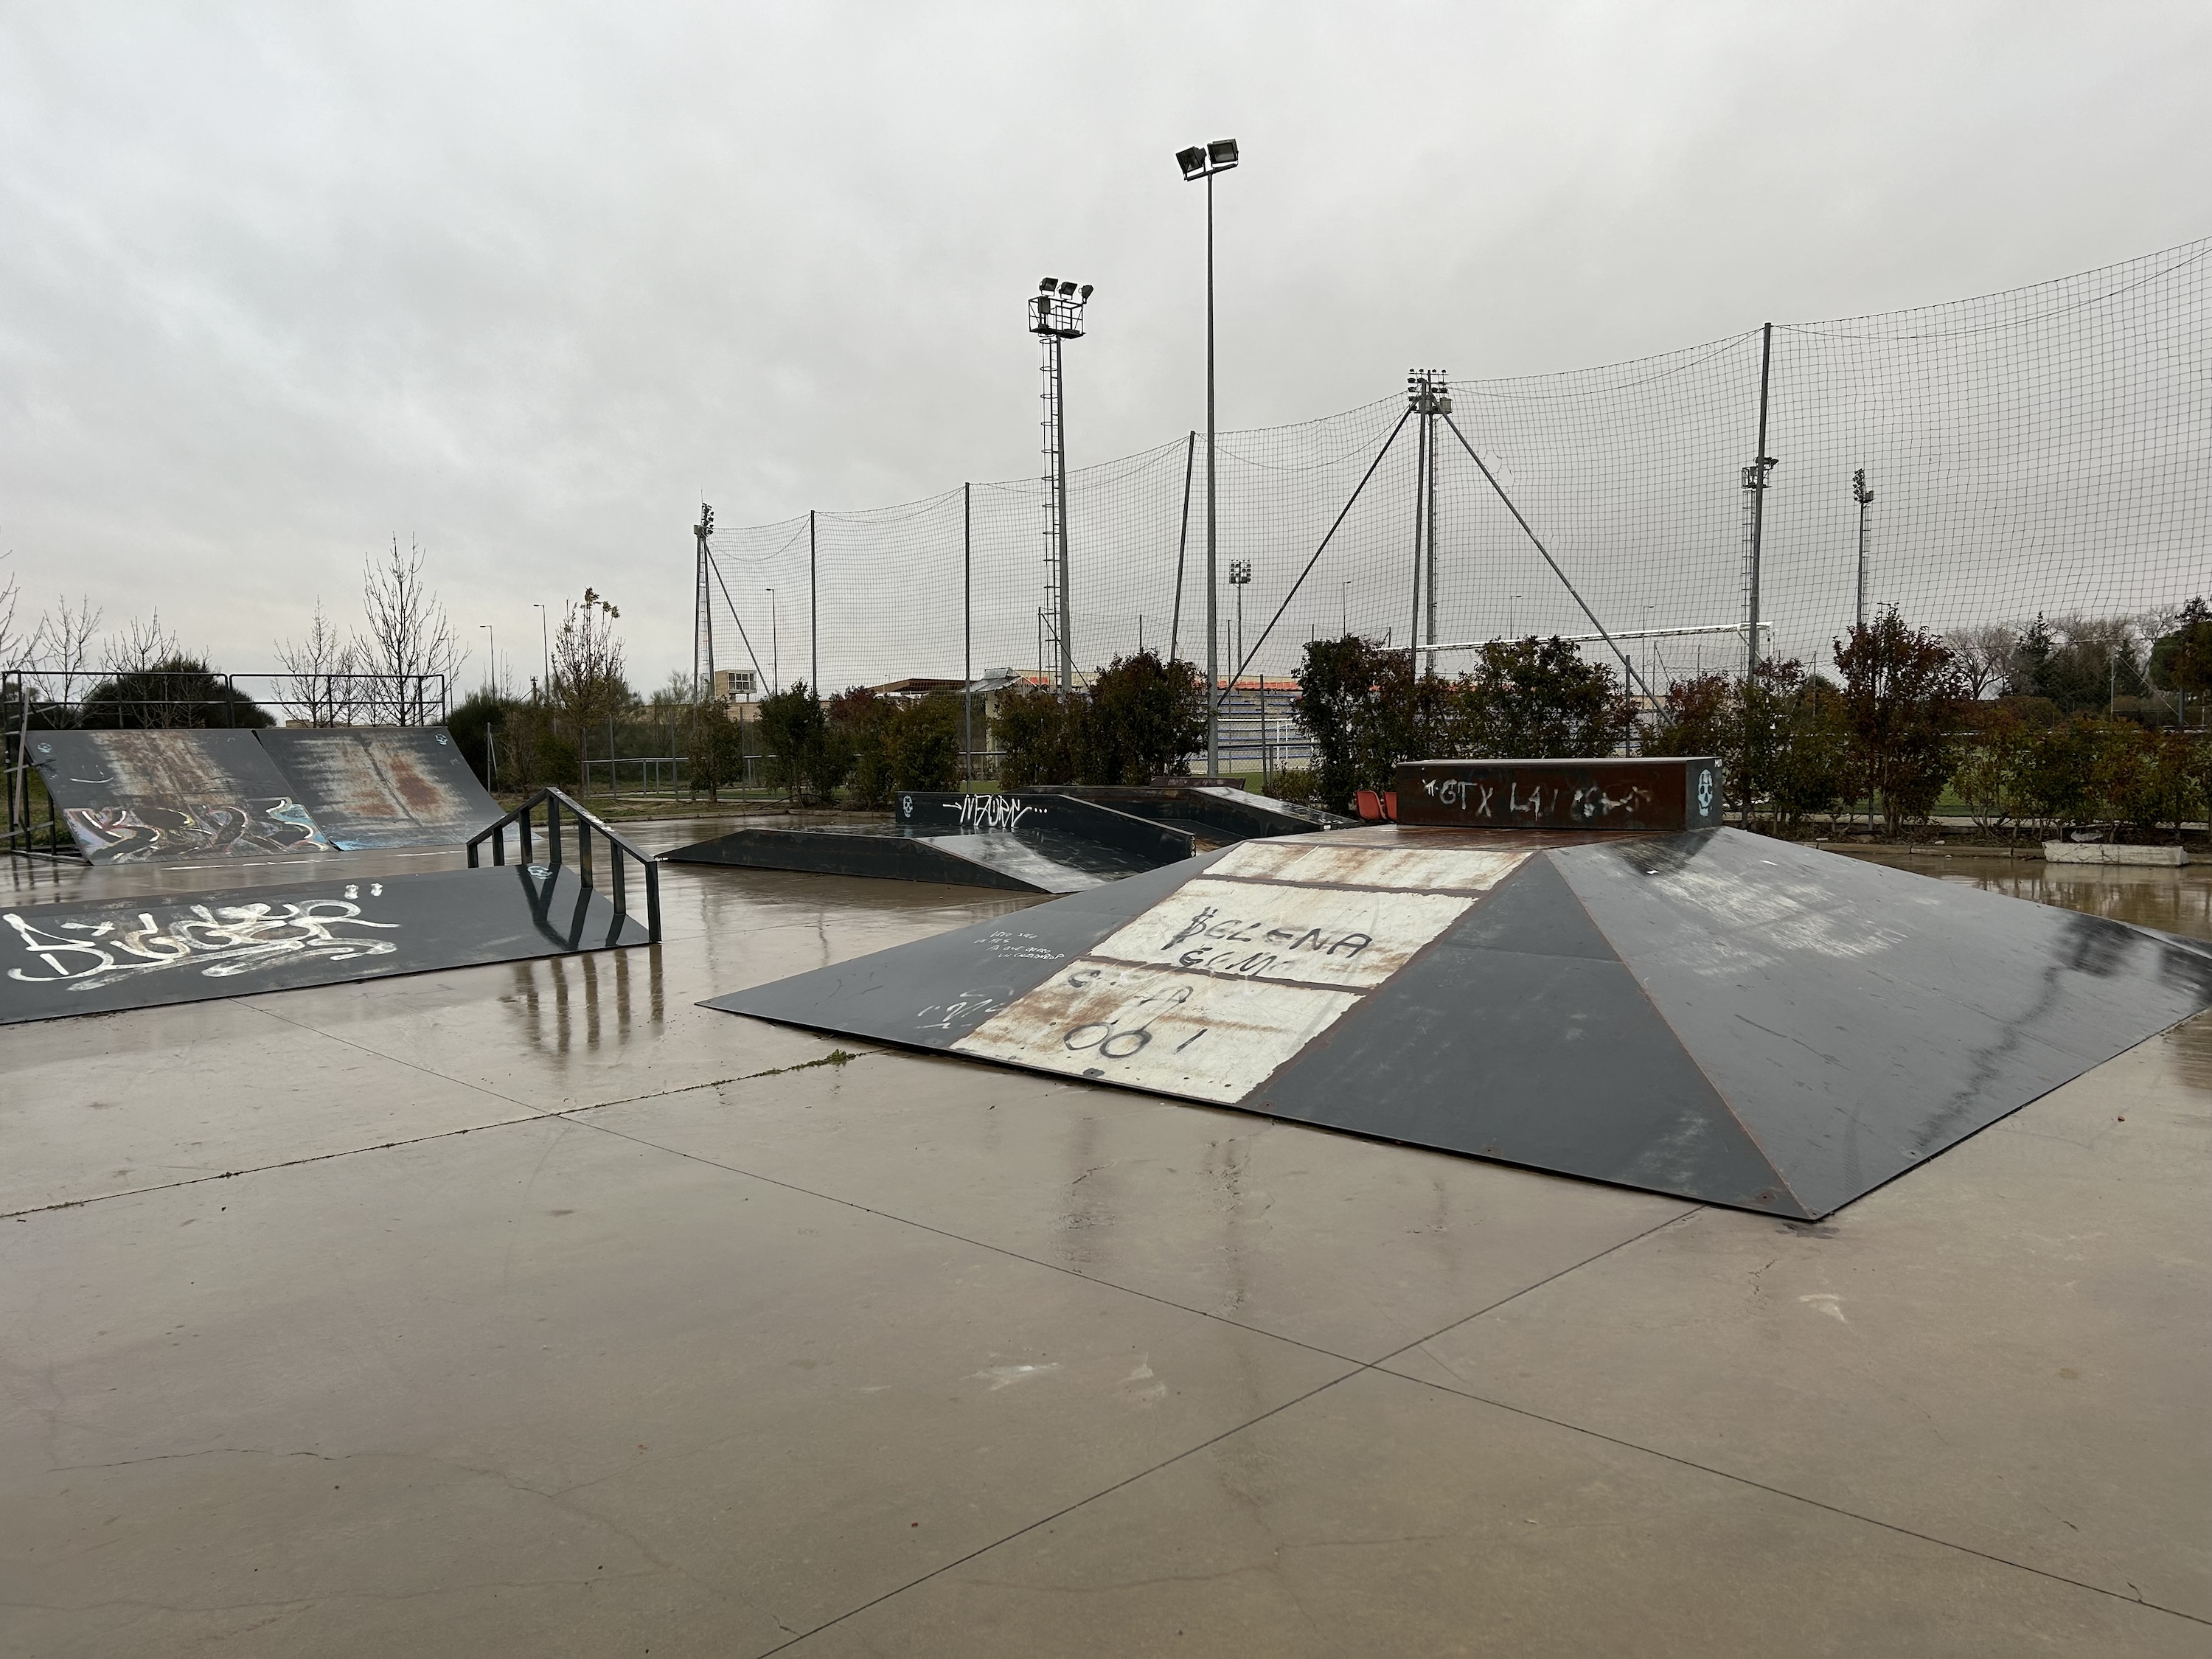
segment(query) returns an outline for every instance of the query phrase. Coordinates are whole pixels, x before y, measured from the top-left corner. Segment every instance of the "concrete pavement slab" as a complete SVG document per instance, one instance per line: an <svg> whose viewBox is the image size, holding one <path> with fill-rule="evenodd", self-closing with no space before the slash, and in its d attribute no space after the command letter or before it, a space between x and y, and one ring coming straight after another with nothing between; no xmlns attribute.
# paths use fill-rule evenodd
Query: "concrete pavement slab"
<svg viewBox="0 0 2212 1659"><path fill-rule="evenodd" d="M1278 1658L1510 1654L1519 1659L1781 1652L1809 1656L2174 1656L2204 1652L2205 1626L1382 1373L1367 1370L848 1618L787 1650L793 1658L1249 1654Z"/></svg>
<svg viewBox="0 0 2212 1659"><path fill-rule="evenodd" d="M532 1110L508 1099L267 1016L258 999L156 1009L15 1027L0 1032L0 1214L152 1188L511 1120Z"/></svg>
<svg viewBox="0 0 2212 1659"><path fill-rule="evenodd" d="M197 1640L245 1653L538 1652L758 1652L1346 1373L1345 1364L1302 1347L568 1121L533 1121L405 1147L36 1215L0 1225L0 1330L7 1334L0 1437L0 1650L170 1654Z"/></svg>
<svg viewBox="0 0 2212 1659"><path fill-rule="evenodd" d="M1685 1201L1368 1141L1262 1118L935 1057L883 1052L848 1066L641 1100L587 1114L592 1123L884 1212L1352 1358L1374 1358L1692 1210Z"/></svg>
<svg viewBox="0 0 2212 1659"><path fill-rule="evenodd" d="M1844 1210L1826 1225L1807 1229L1705 1211L1387 1362L1399 1370L2112 1591L2212 1620L2212 1443L2205 1406L2212 1375L2212 1267L2203 1175L2212 1143L2212 1023L2201 1018L2119 1058Z"/></svg>

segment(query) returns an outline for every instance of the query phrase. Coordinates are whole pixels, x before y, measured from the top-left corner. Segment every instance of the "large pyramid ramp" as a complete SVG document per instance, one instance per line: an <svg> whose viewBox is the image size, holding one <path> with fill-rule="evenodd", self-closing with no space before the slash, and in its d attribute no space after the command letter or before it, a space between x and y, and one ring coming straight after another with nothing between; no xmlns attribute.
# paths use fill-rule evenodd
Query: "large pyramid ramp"
<svg viewBox="0 0 2212 1659"><path fill-rule="evenodd" d="M21 907L0 916L0 1024L160 1006L544 957L651 942L650 927L622 911L567 867L534 866L426 872L380 878L337 878L227 891Z"/></svg>
<svg viewBox="0 0 2212 1659"><path fill-rule="evenodd" d="M2212 952L2143 929L1946 884L1727 829L1657 834L1407 830L1260 841L982 926L714 1000L709 1006L1799 1218L1817 1218L2124 1049L2212 1005Z"/></svg>
<svg viewBox="0 0 2212 1659"><path fill-rule="evenodd" d="M443 727L276 728L260 732L260 742L330 841L342 849L462 846L502 814Z"/></svg>
<svg viewBox="0 0 2212 1659"><path fill-rule="evenodd" d="M28 748L46 788L82 855L94 864L330 853L336 848L251 730L184 728L164 730L64 730L33 733Z"/></svg>

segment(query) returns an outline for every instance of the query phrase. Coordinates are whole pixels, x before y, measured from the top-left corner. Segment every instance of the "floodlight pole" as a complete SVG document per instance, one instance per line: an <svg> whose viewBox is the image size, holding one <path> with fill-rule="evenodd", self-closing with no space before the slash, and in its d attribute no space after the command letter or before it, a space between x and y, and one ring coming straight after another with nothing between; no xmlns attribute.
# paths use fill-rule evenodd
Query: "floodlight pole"
<svg viewBox="0 0 2212 1659"><path fill-rule="evenodd" d="M1220 775L1218 719L1220 695L1218 669L1217 514L1213 172L1210 167L1206 174L1206 568L1207 635L1207 777L1213 780Z"/></svg>
<svg viewBox="0 0 2212 1659"><path fill-rule="evenodd" d="M1218 522L1215 346L1216 329L1213 182L1216 174L1239 165L1239 148L1235 139L1218 139L1178 152L1176 159L1186 182L1204 179L1206 193L1206 540L1207 708L1207 775L1219 776L1219 708L1223 696L1218 672L1219 620L1218 617Z"/></svg>

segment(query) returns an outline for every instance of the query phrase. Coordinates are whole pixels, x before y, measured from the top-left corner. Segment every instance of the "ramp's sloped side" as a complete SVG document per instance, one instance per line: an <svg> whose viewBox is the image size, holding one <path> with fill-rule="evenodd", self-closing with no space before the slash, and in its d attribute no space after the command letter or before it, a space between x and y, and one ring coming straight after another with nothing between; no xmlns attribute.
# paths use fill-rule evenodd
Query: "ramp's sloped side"
<svg viewBox="0 0 2212 1659"><path fill-rule="evenodd" d="M717 1000L708 1006L951 1052L1797 1218L1819 1218L2116 1054L2212 1005L2212 948L1723 829L1650 836L1496 839L1419 831L1264 841L1024 913L1018 918Z"/></svg>
<svg viewBox="0 0 2212 1659"><path fill-rule="evenodd" d="M446 730L436 727L373 728L273 728L260 733L261 744L327 837L340 849L460 846L501 817L501 809L480 783Z"/></svg>
<svg viewBox="0 0 2212 1659"><path fill-rule="evenodd" d="M1090 844L1119 855L1109 862L1119 872L1154 866L1189 858L1197 849L1190 834L1069 793L1036 792L986 795L914 791L901 793L894 807L898 825L935 836L1011 835L1036 839L1042 847Z"/></svg>
<svg viewBox="0 0 2212 1659"><path fill-rule="evenodd" d="M383 878L322 881L189 896L24 907L0 914L0 1024L158 1006L554 956L647 942L647 932L564 869L512 867L421 872Z"/></svg>
<svg viewBox="0 0 2212 1659"><path fill-rule="evenodd" d="M81 852L92 863L330 853L335 847L250 730L178 729L150 731L57 731L35 735L30 755Z"/></svg>
<svg viewBox="0 0 2212 1659"><path fill-rule="evenodd" d="M2212 1005L2212 950L2100 917L2044 906L1731 830L1653 842L1574 848L1553 855L1563 877L1668 1024L1809 1214L1822 1215L2129 1048Z"/></svg>
<svg viewBox="0 0 2212 1659"><path fill-rule="evenodd" d="M895 828L861 825L748 828L660 854L662 862L716 865L993 888L1030 893L1061 890L1039 884L1019 873L963 856L955 842L981 838L919 835Z"/></svg>

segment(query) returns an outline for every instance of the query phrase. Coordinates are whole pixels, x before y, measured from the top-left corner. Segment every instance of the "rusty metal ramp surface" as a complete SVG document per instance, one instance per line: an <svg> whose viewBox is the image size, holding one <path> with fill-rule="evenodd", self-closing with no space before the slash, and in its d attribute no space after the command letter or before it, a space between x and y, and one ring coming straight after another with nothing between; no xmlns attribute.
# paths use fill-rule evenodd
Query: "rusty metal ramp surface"
<svg viewBox="0 0 2212 1659"><path fill-rule="evenodd" d="M200 894L20 907L0 915L0 1024L138 1008L562 955L647 942L647 933L564 868L507 867L417 872L379 879L344 878Z"/></svg>
<svg viewBox="0 0 2212 1659"><path fill-rule="evenodd" d="M972 927L710 1000L708 1007L953 1054L1796 1218L1815 1219L2212 1002L2212 950L2148 931L1725 829L1661 834L1359 830L1245 843Z"/></svg>
<svg viewBox="0 0 2212 1659"><path fill-rule="evenodd" d="M439 727L372 728L274 728L259 733L261 743L328 839L340 849L459 846L497 819L501 811L459 751L447 732Z"/></svg>
<svg viewBox="0 0 2212 1659"><path fill-rule="evenodd" d="M80 852L95 864L331 853L337 848L251 730L176 729L138 731L52 731L32 735L29 754Z"/></svg>

